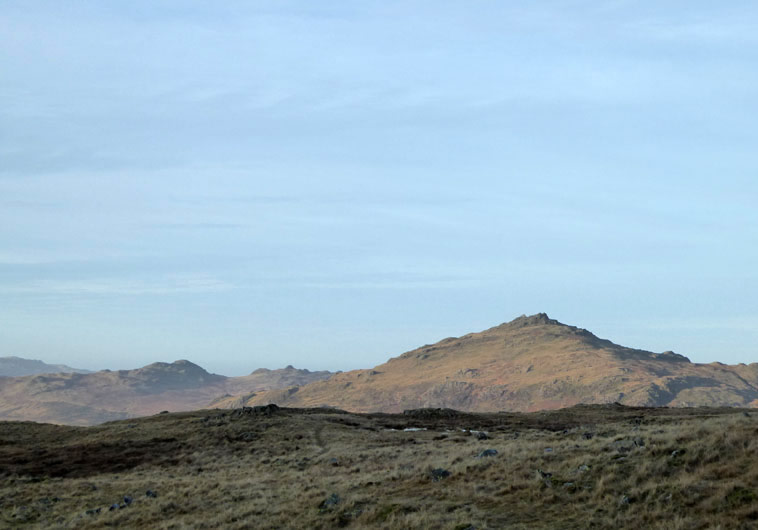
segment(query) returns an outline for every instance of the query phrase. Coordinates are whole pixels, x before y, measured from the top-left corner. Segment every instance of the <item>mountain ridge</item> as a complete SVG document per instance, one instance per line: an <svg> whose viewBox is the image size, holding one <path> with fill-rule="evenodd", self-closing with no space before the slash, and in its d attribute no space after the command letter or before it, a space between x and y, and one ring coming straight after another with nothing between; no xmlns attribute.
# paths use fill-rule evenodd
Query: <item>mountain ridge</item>
<svg viewBox="0 0 758 530"><path fill-rule="evenodd" d="M229 377L210 373L198 365L186 360L170 362L157 362L130 370L105 370L89 373L36 374L18 377L5 377L0 380L0 420L36 421L77 425L89 425L110 421L154 414L166 410L174 412L202 409L215 400L252 392L291 386L329 377L331 372L311 372L290 367L276 370L257 371L247 376Z"/></svg>
<svg viewBox="0 0 758 530"><path fill-rule="evenodd" d="M564 324L543 313L529 316L525 315L483 331L445 339L404 353L372 368L336 374L329 379L300 387L257 393L242 401L245 406L275 403L282 406L331 406L355 412L399 412L405 409L429 407L444 407L477 412L500 410L525 411L560 408L577 404L619 402L630 405L653 406L758 406L758 364L732 366L693 363L685 356L669 351L658 353L618 345L583 328Z"/></svg>
<svg viewBox="0 0 758 530"><path fill-rule="evenodd" d="M40 360L32 359L28 359L16 356L0 357L0 377L14 377L50 373L93 373L89 370L75 368L61 364L49 364Z"/></svg>

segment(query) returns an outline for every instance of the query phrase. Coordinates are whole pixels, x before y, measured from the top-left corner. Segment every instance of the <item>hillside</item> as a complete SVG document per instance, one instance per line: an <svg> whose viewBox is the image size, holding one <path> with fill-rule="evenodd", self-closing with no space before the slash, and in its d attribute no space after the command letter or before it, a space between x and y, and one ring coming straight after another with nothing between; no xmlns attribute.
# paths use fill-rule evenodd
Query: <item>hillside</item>
<svg viewBox="0 0 758 530"><path fill-rule="evenodd" d="M48 364L40 360L35 360L27 359L15 356L9 356L5 357L0 357L0 377L14 377L39 374L58 373L92 373L88 370L78 369L66 365L54 364Z"/></svg>
<svg viewBox="0 0 758 530"><path fill-rule="evenodd" d="M614 405L585 405L550 412L477 414L425 409L397 415L347 413L332 409L286 409L267 407L224 411L210 410L160 415L83 428L21 422L0 422L0 528L108 528L331 529L335 528L438 529L674 529L754 528L758 518L757 413L733 408L633 408Z"/></svg>
<svg viewBox="0 0 758 530"><path fill-rule="evenodd" d="M599 338L586 330L560 323L543 314L524 316L485 331L447 339L406 353L372 369L358 370L336 374L328 380L293 388L254 394L243 401L247 405L275 404L299 407L330 406L357 412L393 412L422 407L447 407L469 411L531 411L564 407L582 403L619 403L642 406L758 406L758 364L729 366L718 363L697 364L674 352L654 353L620 346ZM240 406L240 399L216 404Z"/></svg>
<svg viewBox="0 0 758 530"><path fill-rule="evenodd" d="M158 362L138 369L113 371L107 370L87 374L66 373L0 378L0 420L22 420L77 425L91 425L108 421L153 414L163 411L184 411L202 408L220 397L228 398L233 395L246 395L252 392L304 384L329 377L331 372L312 372L291 367L279 370L257 370L248 376L227 377L210 373L185 359L171 363Z"/></svg>

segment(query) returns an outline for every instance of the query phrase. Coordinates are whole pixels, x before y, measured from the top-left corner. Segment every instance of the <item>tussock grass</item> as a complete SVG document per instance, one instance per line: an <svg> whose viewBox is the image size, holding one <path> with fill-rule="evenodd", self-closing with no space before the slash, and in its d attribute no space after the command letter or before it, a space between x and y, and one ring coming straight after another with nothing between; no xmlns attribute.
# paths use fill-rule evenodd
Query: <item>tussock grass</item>
<svg viewBox="0 0 758 530"><path fill-rule="evenodd" d="M594 406L531 414L484 414L358 415L320 409L284 409L268 414L218 410L164 415L88 428L66 428L27 423L0 423L0 526L43 528L291 528L667 528L754 528L758 526L758 417L732 409L637 409ZM109 505L124 502L124 496L132 497L131 505L109 512ZM464 429L485 430L490 438L481 441ZM450 476L433 481L432 469L449 470ZM476 458L485 449L497 449L497 456ZM403 432L404 427L425 427L423 431ZM144 495L148 489L157 493L155 498Z"/></svg>

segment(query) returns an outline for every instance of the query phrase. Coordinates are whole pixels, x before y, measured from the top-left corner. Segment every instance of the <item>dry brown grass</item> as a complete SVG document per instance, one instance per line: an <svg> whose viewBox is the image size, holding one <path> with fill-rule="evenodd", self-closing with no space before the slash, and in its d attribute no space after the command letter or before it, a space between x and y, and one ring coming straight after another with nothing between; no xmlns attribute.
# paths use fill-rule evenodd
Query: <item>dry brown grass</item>
<svg viewBox="0 0 758 530"><path fill-rule="evenodd" d="M459 414L443 411L401 415L359 415L326 410L281 410L272 414L214 410L164 415L84 429L20 423L0 423L0 526L99 528L109 526L144 528L462 528L755 528L758 524L758 416L731 409L637 409L595 406L532 414ZM107 508L129 494L134 500L130 506L112 511ZM437 467L450 471L450 476L434 482L430 472ZM490 438L484 441L461 429L486 430ZM476 458L477 453L490 448L499 451L495 457ZM330 506L321 505L334 493L340 501ZM404 427L426 427L425 431L403 432ZM144 496L147 489L157 492L157 499ZM85 513L101 507L99 514Z"/></svg>

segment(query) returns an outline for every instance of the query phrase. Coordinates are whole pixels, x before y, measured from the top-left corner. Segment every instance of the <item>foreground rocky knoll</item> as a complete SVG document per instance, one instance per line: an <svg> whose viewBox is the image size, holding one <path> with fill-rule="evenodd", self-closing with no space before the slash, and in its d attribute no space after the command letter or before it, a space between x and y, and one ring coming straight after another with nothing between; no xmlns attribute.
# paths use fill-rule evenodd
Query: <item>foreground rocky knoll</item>
<svg viewBox="0 0 758 530"><path fill-rule="evenodd" d="M327 380L299 387L249 395L228 403L232 406L274 404L299 407L330 406L358 412L384 411L393 412L422 407L446 407L471 411L530 411L565 407L580 403L604 403L615 402L638 406L724 406L755 407L758 403L758 365L697 364L673 352L656 353L624 347L599 338L587 330L563 324L543 314L522 317L482 332L444 340L406 353L372 369L351 371L337 374Z"/></svg>
<svg viewBox="0 0 758 530"><path fill-rule="evenodd" d="M276 406L166 414L84 428L16 422L0 423L0 526L83 528L121 527L162 528L506 528L753 528L758 520L758 470L753 461L758 445L758 414L745 409L648 409L609 405L584 405L566 409L527 414L513 413L472 414L446 410L416 410L401 414L353 414L331 409L281 409Z"/></svg>
<svg viewBox="0 0 758 530"><path fill-rule="evenodd" d="M153 414L164 410L183 411L201 408L220 396L225 396L304 384L329 377L331 373L295 369L291 366L278 370L259 369L247 376L229 377L213 374L186 360L169 363L154 363L139 369L114 371L106 370L93 373L61 373L14 377L0 377L0 420L24 420L76 425L91 425L108 421Z"/></svg>

